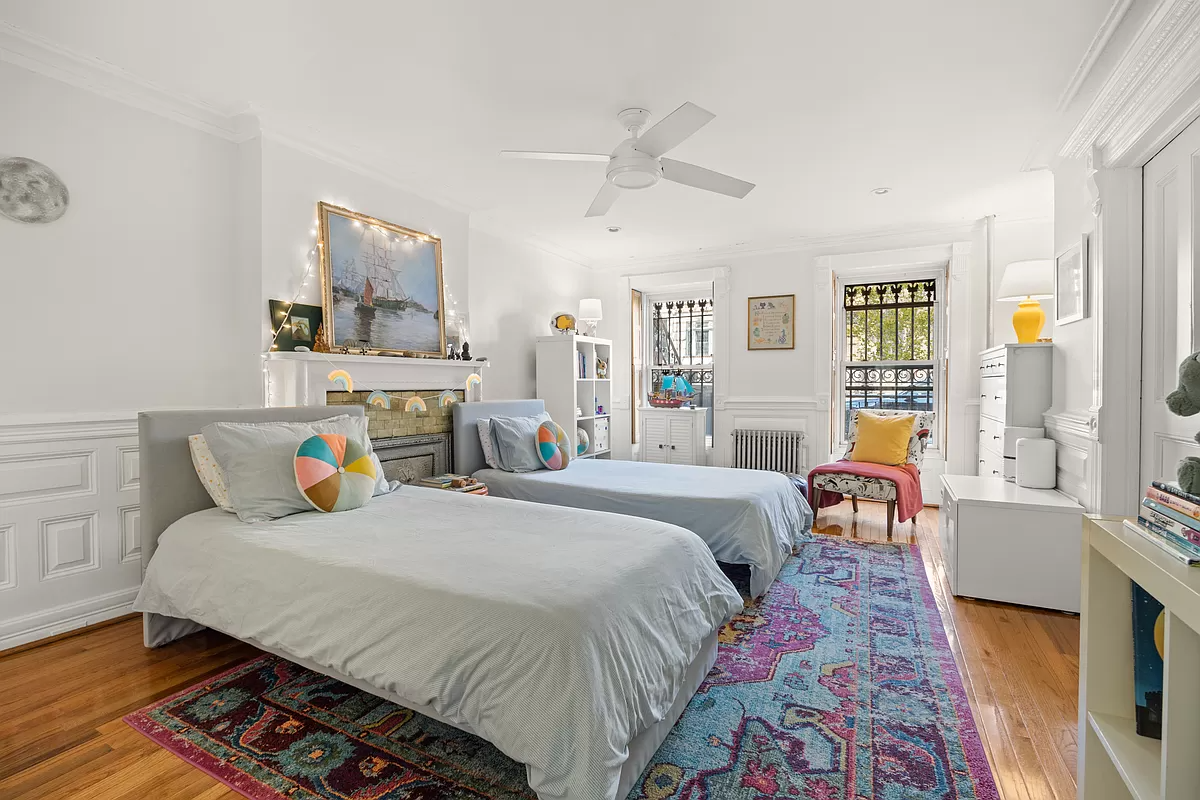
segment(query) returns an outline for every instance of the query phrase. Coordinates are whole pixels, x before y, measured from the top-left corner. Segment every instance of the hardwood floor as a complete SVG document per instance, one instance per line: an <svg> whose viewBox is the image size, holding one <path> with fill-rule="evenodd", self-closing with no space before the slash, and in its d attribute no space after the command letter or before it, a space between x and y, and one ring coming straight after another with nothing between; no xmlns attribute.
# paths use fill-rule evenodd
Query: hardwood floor
<svg viewBox="0 0 1200 800"><path fill-rule="evenodd" d="M9 800L44 798L215 800L240 796L133 731L120 719L123 715L252 657L256 650L208 631L153 651L142 647L140 617L131 617L81 634L0 657L0 797ZM1067 615L955 598L950 593L937 542L937 509L924 509L916 524L896 524L893 540L918 542L1003 800L1066 800L1075 798L1076 723L1079 619ZM861 501L859 514L851 515L849 503L820 512L818 533L885 542L883 506Z"/></svg>

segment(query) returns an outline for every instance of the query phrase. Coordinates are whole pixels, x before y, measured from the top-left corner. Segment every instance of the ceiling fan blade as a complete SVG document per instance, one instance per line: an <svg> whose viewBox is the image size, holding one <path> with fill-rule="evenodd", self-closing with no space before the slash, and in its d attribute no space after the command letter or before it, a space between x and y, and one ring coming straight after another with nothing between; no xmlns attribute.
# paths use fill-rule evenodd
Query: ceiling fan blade
<svg viewBox="0 0 1200 800"><path fill-rule="evenodd" d="M610 182L605 181L586 213L584 217L593 217L605 215L618 197L621 191L620 188Z"/></svg>
<svg viewBox="0 0 1200 800"><path fill-rule="evenodd" d="M754 184L695 165L666 158L660 158L664 178L671 181L741 199L754 188Z"/></svg>
<svg viewBox="0 0 1200 800"><path fill-rule="evenodd" d="M686 102L677 109L654 125L638 138L634 148L641 152L658 158L684 141L713 119L716 115L690 102Z"/></svg>
<svg viewBox="0 0 1200 800"><path fill-rule="evenodd" d="M610 156L603 154L536 151L519 151L505 150L500 152L501 156L510 158L570 161L589 161L606 162L610 161Z"/></svg>

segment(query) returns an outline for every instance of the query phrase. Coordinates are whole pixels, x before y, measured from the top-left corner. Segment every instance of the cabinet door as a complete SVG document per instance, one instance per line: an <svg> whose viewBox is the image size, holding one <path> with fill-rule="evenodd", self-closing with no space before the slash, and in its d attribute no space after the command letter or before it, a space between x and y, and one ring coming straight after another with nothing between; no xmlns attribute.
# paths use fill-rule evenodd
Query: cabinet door
<svg viewBox="0 0 1200 800"><path fill-rule="evenodd" d="M677 464L693 464L695 456L693 444L693 421L696 415L688 414L672 415L668 420L669 434L669 462Z"/></svg>
<svg viewBox="0 0 1200 800"><path fill-rule="evenodd" d="M669 434L667 420L665 416L656 413L642 414L642 443L641 448L642 460L648 462L667 463L669 459Z"/></svg>

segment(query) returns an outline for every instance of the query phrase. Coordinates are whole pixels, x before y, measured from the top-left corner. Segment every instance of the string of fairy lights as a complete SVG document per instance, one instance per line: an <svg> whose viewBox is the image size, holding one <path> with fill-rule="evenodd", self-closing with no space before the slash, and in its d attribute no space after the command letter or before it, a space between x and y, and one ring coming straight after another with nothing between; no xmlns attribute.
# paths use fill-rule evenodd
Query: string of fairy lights
<svg viewBox="0 0 1200 800"><path fill-rule="evenodd" d="M291 325L291 311L304 294L313 276L315 268L320 264L324 243L318 239L306 253L303 275L277 326L270 323L271 335L266 348L261 354L265 393L268 403L271 397L270 370L267 362L270 353L278 350L278 339L285 328ZM406 397L377 389L369 392L366 403L385 409L391 409L393 399L404 401L404 411L409 413L424 412L428 410L425 400L436 400L436 407L446 407L458 400L455 392L461 388L466 395L473 388L482 385L482 376L477 372L471 372L462 383L435 395ZM353 378L347 370L337 365L326 353L314 350L332 369L327 378L342 391L353 392L355 384ZM410 245L417 241L432 242L433 238L423 235L390 234L381 226L365 223L393 241L407 240ZM318 230L315 223L309 235L317 238ZM355 219L354 226L361 227L365 224Z"/></svg>

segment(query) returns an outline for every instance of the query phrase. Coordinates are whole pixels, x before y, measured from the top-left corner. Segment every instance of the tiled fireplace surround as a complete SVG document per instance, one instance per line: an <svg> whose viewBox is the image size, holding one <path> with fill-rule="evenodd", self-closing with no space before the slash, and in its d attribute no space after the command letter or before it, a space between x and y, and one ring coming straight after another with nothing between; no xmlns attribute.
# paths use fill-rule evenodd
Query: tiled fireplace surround
<svg viewBox="0 0 1200 800"><path fill-rule="evenodd" d="M326 392L326 404L332 410L341 405L364 405L368 421L368 432L374 450L379 457L388 480L398 480L404 483L411 483L425 477L450 471L452 466L452 408L435 405L439 389L424 390L388 392L392 397L392 408L386 409L367 403L368 392ZM404 412L403 407L408 398L415 395L426 398L427 411ZM464 392L460 390L455 392L460 403L464 401Z"/></svg>

